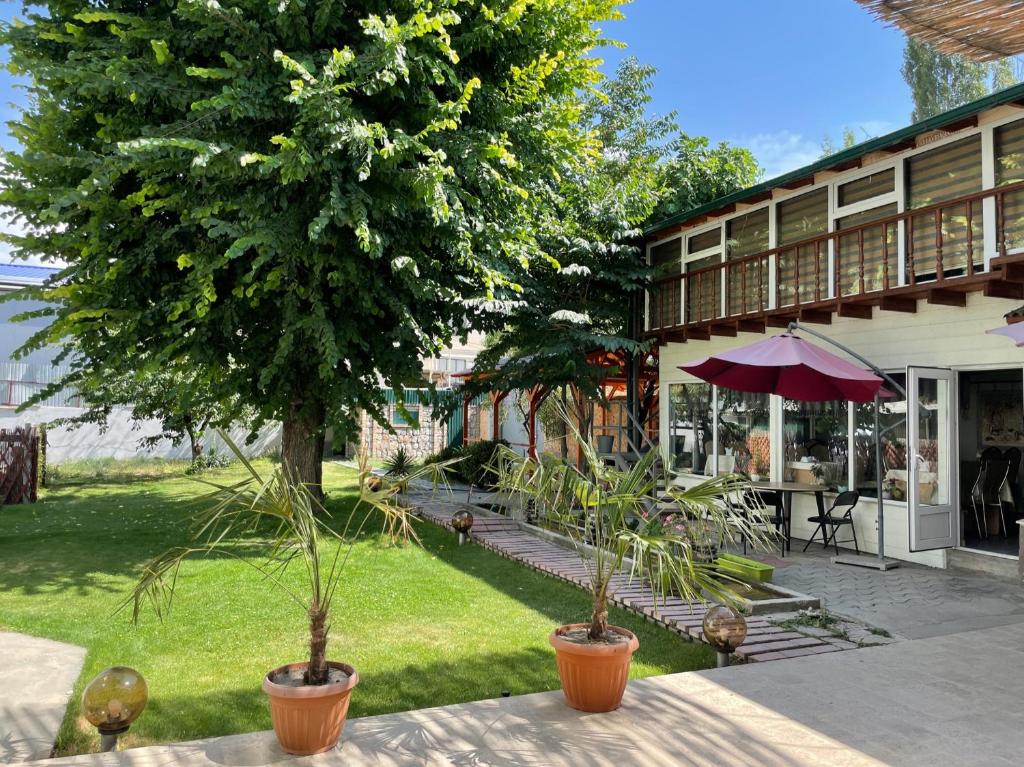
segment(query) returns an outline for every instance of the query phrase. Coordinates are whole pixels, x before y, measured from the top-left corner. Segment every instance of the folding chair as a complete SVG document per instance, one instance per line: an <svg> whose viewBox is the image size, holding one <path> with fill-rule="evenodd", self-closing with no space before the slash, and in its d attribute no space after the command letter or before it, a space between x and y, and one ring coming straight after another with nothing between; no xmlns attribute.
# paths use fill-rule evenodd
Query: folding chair
<svg viewBox="0 0 1024 767"><path fill-rule="evenodd" d="M852 515L852 511L859 501L860 495L859 491L845 491L838 494L830 507L821 514L806 518L811 522L815 522L818 526L805 544L803 551L805 551L813 540L820 529L824 547L826 550L830 542L835 546L836 555L839 554L837 534L839 528L846 525L850 526L856 553L859 554L859 547ZM838 511L843 508L847 509L841 515L837 516ZM847 543L852 541L843 541Z"/></svg>

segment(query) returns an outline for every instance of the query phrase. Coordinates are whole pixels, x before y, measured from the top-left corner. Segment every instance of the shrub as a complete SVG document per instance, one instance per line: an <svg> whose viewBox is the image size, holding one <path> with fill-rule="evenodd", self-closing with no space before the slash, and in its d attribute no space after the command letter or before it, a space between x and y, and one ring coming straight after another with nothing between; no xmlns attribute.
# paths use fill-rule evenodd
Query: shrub
<svg viewBox="0 0 1024 767"><path fill-rule="evenodd" d="M429 454L422 459L422 465L429 465L454 459L461 457L462 445L450 445L437 452Z"/></svg>
<svg viewBox="0 0 1024 767"><path fill-rule="evenodd" d="M214 468L222 468L230 465L232 461L229 455L222 453L218 453L215 448L211 446L207 452L194 459L186 470L186 475L195 475Z"/></svg>
<svg viewBox="0 0 1024 767"><path fill-rule="evenodd" d="M405 448L400 446L394 452L389 458L384 461L384 465L385 472L388 476L397 477L402 477L408 475L413 470L415 463Z"/></svg>
<svg viewBox="0 0 1024 767"><path fill-rule="evenodd" d="M493 467L494 453L499 445L506 447L511 446L505 439L476 442L463 447L459 455L461 459L454 467L454 471L464 482L482 487L493 487L497 482L498 476Z"/></svg>

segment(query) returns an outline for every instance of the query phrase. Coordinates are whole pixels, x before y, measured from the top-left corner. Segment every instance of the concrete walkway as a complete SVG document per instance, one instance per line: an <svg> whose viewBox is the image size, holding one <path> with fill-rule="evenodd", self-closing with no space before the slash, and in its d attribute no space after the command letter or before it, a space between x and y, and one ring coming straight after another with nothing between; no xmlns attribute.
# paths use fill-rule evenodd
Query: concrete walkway
<svg viewBox="0 0 1024 767"><path fill-rule="evenodd" d="M903 767L967 764L977 767L1020 764L1024 745L1024 716L1018 692L1024 688L1024 624L865 649L708 671L663 676L630 683L621 710L605 715L586 715L566 708L558 691L349 721L340 750L300 760L283 755L270 732L130 750L115 754L78 756L50 761L52 767L250 767L286 762L331 767L383 766L510 767L635 767L675 765L829 766L896 765Z"/></svg>
<svg viewBox="0 0 1024 767"><path fill-rule="evenodd" d="M905 563L893 570L882 572L868 568L834 565L830 562L832 551L824 552L820 544L814 544L802 555L794 541L794 550L784 558L758 554L756 558L776 566L774 582L788 588L820 597L825 609L887 630L898 636L915 639L1024 622L1024 588L1019 581L954 570L943 570Z"/></svg>
<svg viewBox="0 0 1024 767"><path fill-rule="evenodd" d="M0 764L47 758L50 754L64 716L67 703L82 667L86 652L84 648L16 633L0 632L0 758Z"/></svg>

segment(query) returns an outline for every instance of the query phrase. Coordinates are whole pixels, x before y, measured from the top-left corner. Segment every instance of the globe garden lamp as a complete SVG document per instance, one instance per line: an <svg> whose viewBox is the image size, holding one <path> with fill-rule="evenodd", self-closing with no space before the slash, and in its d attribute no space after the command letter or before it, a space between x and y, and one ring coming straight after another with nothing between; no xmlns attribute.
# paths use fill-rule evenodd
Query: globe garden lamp
<svg viewBox="0 0 1024 767"><path fill-rule="evenodd" d="M142 712L148 700L148 688L143 676L132 668L118 666L104 670L93 679L84 690L82 698L82 710L85 718L100 731L102 752L115 750L120 734L125 733Z"/></svg>
<svg viewBox="0 0 1024 767"><path fill-rule="evenodd" d="M747 633L746 621L742 614L730 607L723 605L713 605L705 614L703 621L703 631L704 639L717 651L717 668L729 666L729 657L745 640Z"/></svg>
<svg viewBox="0 0 1024 767"><path fill-rule="evenodd" d="M453 514L451 521L451 525L454 530L459 533L459 544L462 545L469 537L470 531L473 525L474 519L473 515L467 510L462 509Z"/></svg>

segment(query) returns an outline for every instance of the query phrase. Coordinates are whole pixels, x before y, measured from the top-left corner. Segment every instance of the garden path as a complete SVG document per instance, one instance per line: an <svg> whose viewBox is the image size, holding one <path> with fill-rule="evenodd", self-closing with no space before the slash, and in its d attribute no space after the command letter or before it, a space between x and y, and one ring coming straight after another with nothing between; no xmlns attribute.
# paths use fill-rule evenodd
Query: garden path
<svg viewBox="0 0 1024 767"><path fill-rule="evenodd" d="M460 508L468 509L476 516L471 535L476 543L546 574L583 587L587 569L576 553L527 531L516 520L486 512L478 507L460 502L448 496L413 492L411 501L423 518L449 528L452 514ZM688 602L677 597L668 597L664 602L658 599L650 586L624 572L613 579L612 601L619 606L645 617L688 639L703 641L702 623L706 606ZM754 616L747 619L748 633L746 642L737 649L736 656L749 662L766 661L821 654L856 648L857 644L832 635L812 636L775 625L763 617Z"/></svg>
<svg viewBox="0 0 1024 767"><path fill-rule="evenodd" d="M0 714L0 763L12 763L49 757L65 714L66 706L82 668L86 650L76 646L11 632L0 632Z"/></svg>

